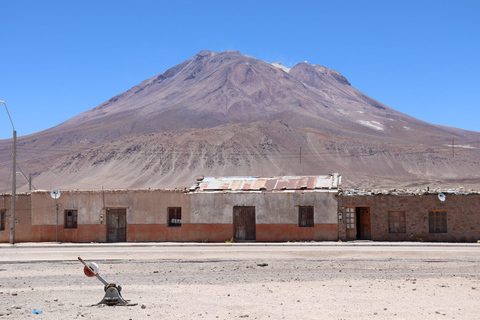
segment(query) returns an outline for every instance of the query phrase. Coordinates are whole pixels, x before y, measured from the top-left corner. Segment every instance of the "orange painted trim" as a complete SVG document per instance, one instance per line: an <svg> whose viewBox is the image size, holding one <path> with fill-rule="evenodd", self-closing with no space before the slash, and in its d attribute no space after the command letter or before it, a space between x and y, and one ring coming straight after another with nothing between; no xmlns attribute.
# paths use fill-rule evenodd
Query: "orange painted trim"
<svg viewBox="0 0 480 320"><path fill-rule="evenodd" d="M184 224L179 227L169 227L165 225L153 224L129 224L127 227L127 242L134 242L224 242L231 239L234 234L234 229L233 224ZM319 241L334 241L338 240L338 228L336 224L317 224L313 227L299 227L298 224L256 224L256 241L263 242L279 242L296 240ZM58 241L79 243L86 242L107 242L107 225L80 225L75 229L66 229L62 226L58 226ZM54 242L56 237L56 226L52 225L45 226L32 226L31 241L36 242Z"/></svg>
<svg viewBox="0 0 480 320"><path fill-rule="evenodd" d="M129 224L127 231L127 241L131 242L156 241L160 242L171 241L187 242L191 241L198 242L223 242L232 238L233 236L233 224L183 224L178 227L169 227L165 225L149 224L139 224L135 225Z"/></svg>
<svg viewBox="0 0 480 320"><path fill-rule="evenodd" d="M256 235L257 233L256 241L263 242L282 242L295 240L318 241L334 241L338 240L338 228L337 224L315 224L314 227L299 227L298 224L256 224Z"/></svg>
<svg viewBox="0 0 480 320"><path fill-rule="evenodd" d="M78 225L78 227L74 229L65 229L63 225L58 225L58 242L73 242L77 243L88 242L106 242L107 236L107 230L106 225ZM56 225L44 225L40 226L36 225L31 227L32 232L31 235L31 241L36 242L54 242L56 239Z"/></svg>

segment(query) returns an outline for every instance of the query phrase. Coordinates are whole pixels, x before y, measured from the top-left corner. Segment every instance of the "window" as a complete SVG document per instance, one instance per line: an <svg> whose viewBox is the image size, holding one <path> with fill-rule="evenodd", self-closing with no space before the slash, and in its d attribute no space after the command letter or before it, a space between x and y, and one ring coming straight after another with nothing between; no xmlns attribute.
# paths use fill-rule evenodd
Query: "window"
<svg viewBox="0 0 480 320"><path fill-rule="evenodd" d="M168 208L168 226L171 227L180 227L182 222L181 213L181 207L172 207Z"/></svg>
<svg viewBox="0 0 480 320"><path fill-rule="evenodd" d="M65 228L77 228L77 210L65 210Z"/></svg>
<svg viewBox="0 0 480 320"><path fill-rule="evenodd" d="M0 230L5 230L5 227L6 215L5 211L0 211Z"/></svg>
<svg viewBox="0 0 480 320"><path fill-rule="evenodd" d="M405 211L389 211L388 214L388 223L389 233L406 233L405 220Z"/></svg>
<svg viewBox="0 0 480 320"><path fill-rule="evenodd" d="M432 233L447 233L447 215L446 211L436 210L431 210L433 211L429 211L429 232Z"/></svg>
<svg viewBox="0 0 480 320"><path fill-rule="evenodd" d="M314 227L314 210L313 206L300 206L299 209L299 227Z"/></svg>
<svg viewBox="0 0 480 320"><path fill-rule="evenodd" d="M355 207L347 207L346 210L346 224L347 222L346 228L352 230L356 229L355 228Z"/></svg>

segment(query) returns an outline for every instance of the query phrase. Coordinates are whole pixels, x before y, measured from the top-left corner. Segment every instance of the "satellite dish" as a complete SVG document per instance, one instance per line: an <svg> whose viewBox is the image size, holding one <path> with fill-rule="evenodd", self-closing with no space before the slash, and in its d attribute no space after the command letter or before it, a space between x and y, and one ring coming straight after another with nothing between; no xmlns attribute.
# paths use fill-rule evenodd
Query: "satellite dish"
<svg viewBox="0 0 480 320"><path fill-rule="evenodd" d="M60 191L56 190L53 190L50 195L51 195L52 198L56 200L57 199L59 198L61 194L60 195Z"/></svg>
<svg viewBox="0 0 480 320"><path fill-rule="evenodd" d="M438 194L438 199L442 202L443 202L447 199L446 198L445 194L441 193Z"/></svg>

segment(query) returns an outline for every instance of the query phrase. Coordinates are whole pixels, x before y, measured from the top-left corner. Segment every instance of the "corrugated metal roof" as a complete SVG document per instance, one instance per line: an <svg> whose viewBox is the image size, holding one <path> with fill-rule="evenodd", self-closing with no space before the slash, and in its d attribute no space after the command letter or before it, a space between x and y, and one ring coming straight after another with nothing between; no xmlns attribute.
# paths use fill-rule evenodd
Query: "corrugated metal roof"
<svg viewBox="0 0 480 320"><path fill-rule="evenodd" d="M206 177L198 181L197 185L193 186L189 189L194 192L236 191L240 192L257 191L274 191L297 190L311 190L334 189L338 189L341 177L337 174L331 175L305 176L290 176L268 177L244 177L240 176L226 177Z"/></svg>

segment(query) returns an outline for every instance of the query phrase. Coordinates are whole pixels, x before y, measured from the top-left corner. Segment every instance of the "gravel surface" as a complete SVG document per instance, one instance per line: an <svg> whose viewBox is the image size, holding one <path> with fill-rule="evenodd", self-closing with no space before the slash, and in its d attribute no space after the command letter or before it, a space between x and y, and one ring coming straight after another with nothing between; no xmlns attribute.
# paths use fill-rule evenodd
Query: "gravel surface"
<svg viewBox="0 0 480 320"><path fill-rule="evenodd" d="M382 249L348 248L272 248L266 247L218 248L113 248L108 252L95 252L95 248L73 249L41 256L52 259L33 261L23 257L36 250L26 251L0 248L0 318L5 319L267 319L478 319L480 312L480 253L479 249L405 248L399 251L388 247ZM108 281L123 285L122 296L138 306L91 306L103 299L104 293L103 284L95 278L86 278L76 253L86 260L91 256L100 268L100 274ZM40 310L42 314L32 314L33 309ZM42 252L54 249L37 249ZM32 260L39 257L32 253ZM99 260L99 254L107 258Z"/></svg>

